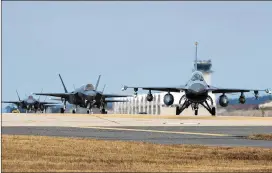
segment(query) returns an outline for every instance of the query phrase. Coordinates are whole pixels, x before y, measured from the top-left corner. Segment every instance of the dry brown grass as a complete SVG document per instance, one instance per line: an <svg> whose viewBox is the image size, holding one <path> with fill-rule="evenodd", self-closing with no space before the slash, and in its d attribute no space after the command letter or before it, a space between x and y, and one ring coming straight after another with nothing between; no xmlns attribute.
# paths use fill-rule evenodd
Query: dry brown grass
<svg viewBox="0 0 272 173"><path fill-rule="evenodd" d="M193 145L164 145L136 142L111 141L77 138L51 137L31 136L23 136L3 135L2 142L2 171L18 171L23 172L30 171L34 172L49 171L68 171L72 172L79 171L91 171L95 172L102 171L153 171L200 171L243 171L260 172L264 171L268 172L272 172L272 149L266 148L232 147L213 147Z"/></svg>
<svg viewBox="0 0 272 173"><path fill-rule="evenodd" d="M272 141L272 134L254 134L249 136L248 135L248 139L259 140L268 140Z"/></svg>

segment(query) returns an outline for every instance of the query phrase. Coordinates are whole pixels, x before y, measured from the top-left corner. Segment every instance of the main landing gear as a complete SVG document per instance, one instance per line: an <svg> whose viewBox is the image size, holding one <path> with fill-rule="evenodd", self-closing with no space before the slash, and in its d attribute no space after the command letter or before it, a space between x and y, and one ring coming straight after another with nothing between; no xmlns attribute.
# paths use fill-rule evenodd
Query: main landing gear
<svg viewBox="0 0 272 173"><path fill-rule="evenodd" d="M60 108L60 113L64 113L66 109L66 100L64 100L64 103L63 108Z"/></svg>
<svg viewBox="0 0 272 173"><path fill-rule="evenodd" d="M92 108L88 109L87 110L87 114L93 114Z"/></svg>
<svg viewBox="0 0 272 173"><path fill-rule="evenodd" d="M76 112L76 108L72 110L72 113L75 114Z"/></svg>
<svg viewBox="0 0 272 173"><path fill-rule="evenodd" d="M65 109L64 108L60 108L60 113L64 113L65 111Z"/></svg>
<svg viewBox="0 0 272 173"><path fill-rule="evenodd" d="M103 114L107 114L107 112L104 107L102 110L101 108L101 113Z"/></svg>
<svg viewBox="0 0 272 173"><path fill-rule="evenodd" d="M192 103L193 102L191 102L187 99L185 95L183 95L179 101L179 105L180 105L182 106L178 107L177 108L176 114L178 115L182 113L184 109L188 108ZM184 103L181 105L182 100L184 100Z"/></svg>
<svg viewBox="0 0 272 173"><path fill-rule="evenodd" d="M199 104L200 104L205 108L206 108L207 112L208 110L209 112L212 116L215 116L216 114L216 109L213 105L213 101L211 97L209 95L208 98L203 102L193 102L187 99L185 95L183 96L182 96L179 102L179 104L182 106L177 107L177 109L176 114L178 115L183 112L183 110L187 108L191 105L195 115L198 115ZM211 107L208 103L207 100L210 100L211 102ZM181 105L182 100L184 100L183 104Z"/></svg>

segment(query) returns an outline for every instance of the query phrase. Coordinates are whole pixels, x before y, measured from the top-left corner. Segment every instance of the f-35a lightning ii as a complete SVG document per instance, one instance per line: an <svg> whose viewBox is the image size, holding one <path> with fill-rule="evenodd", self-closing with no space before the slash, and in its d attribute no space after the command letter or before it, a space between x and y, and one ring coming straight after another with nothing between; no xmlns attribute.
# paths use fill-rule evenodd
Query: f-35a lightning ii
<svg viewBox="0 0 272 173"><path fill-rule="evenodd" d="M127 101L111 100L106 100L107 98L122 97L129 97L128 95L108 94L104 94L103 91L97 91L101 75L99 75L95 88L92 84L87 84L80 87L71 92L68 92L60 74L59 73L59 77L62 83L65 93L35 93L33 94L39 95L43 95L57 97L61 98L61 99L64 103L64 107L59 111L63 114L66 108L66 104L67 100L70 104L72 104L76 106L76 108L71 112L76 113L76 111L77 106L78 106L89 109L87 111L88 115L90 113L92 108L95 107L100 108L100 110L102 114L106 114L107 113L105 109L106 104L109 102L125 102Z"/></svg>
<svg viewBox="0 0 272 173"><path fill-rule="evenodd" d="M2 103L10 103L14 104L19 108L27 110L25 111L27 112L34 111L36 113L38 111L45 112L48 107L57 105L59 103L51 102L40 101L40 97L37 99L36 99L31 95L26 98L27 99L21 100L17 91L16 89L16 91L19 101L2 101Z"/></svg>
<svg viewBox="0 0 272 173"><path fill-rule="evenodd" d="M246 101L244 93L247 92L253 91L257 100L258 96L258 91L266 91L267 93L271 93L271 91L267 89L266 90L248 89L241 89L219 88L208 85L204 79L202 72L197 70L197 41L196 44L196 53L194 71L189 81L185 85L174 87L139 87L124 86L121 90L125 90L128 88L134 88L135 96L137 95L138 88L142 88L144 90L149 90L149 92L146 98L149 102L153 100L153 96L150 90L162 91L168 92L164 97L164 104L168 106L172 105L174 101L174 96L169 92L185 92L185 95L182 96L179 101L179 106L177 109L177 114L180 114L183 110L191 105L194 111L196 116L198 113L199 105L201 105L209 111L212 116L216 115L216 108L214 107L212 98L207 93L211 92L216 94L219 93L223 94L219 98L219 104L223 107L228 106L228 97L225 95L228 93L240 93L239 102L243 105ZM211 106L208 104L207 100L211 101ZM182 103L183 100L183 105Z"/></svg>

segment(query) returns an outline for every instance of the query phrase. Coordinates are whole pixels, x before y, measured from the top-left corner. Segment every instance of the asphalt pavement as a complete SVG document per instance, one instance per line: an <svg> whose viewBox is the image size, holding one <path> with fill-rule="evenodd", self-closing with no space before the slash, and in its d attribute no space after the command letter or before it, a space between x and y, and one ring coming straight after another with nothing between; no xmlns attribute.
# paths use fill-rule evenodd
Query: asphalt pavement
<svg viewBox="0 0 272 173"><path fill-rule="evenodd" d="M272 126L237 126L233 127L227 126L150 126L129 126L107 127L97 127L93 126L77 127L63 127L41 126L9 126L5 127L2 127L2 134L17 135L32 135L49 136L72 137L78 137L109 140L137 141L164 144L196 144L216 146L244 146L267 147L272 148L272 141L258 140L253 140L245 139L245 137L251 134L264 133L272 133Z"/></svg>

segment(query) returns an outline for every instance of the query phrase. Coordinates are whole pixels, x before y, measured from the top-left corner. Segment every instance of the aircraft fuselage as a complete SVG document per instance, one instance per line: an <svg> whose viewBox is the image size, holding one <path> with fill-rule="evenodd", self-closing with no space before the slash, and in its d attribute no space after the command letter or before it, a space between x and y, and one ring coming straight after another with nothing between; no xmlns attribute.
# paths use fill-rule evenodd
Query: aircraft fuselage
<svg viewBox="0 0 272 173"><path fill-rule="evenodd" d="M100 107L101 103L101 100L105 100L102 98L102 94L101 94L98 92L92 90L90 91L78 91L77 94L73 95L70 96L68 102L71 104L79 105L79 106L87 108L89 102L90 103L93 105L97 105L95 106ZM96 102L93 102L94 101Z"/></svg>
<svg viewBox="0 0 272 173"><path fill-rule="evenodd" d="M186 98L191 101L193 102L197 102L199 103L203 102L207 99L208 95L208 89L207 91L208 85L204 82L206 81L190 81L187 85L188 88L185 92Z"/></svg>

